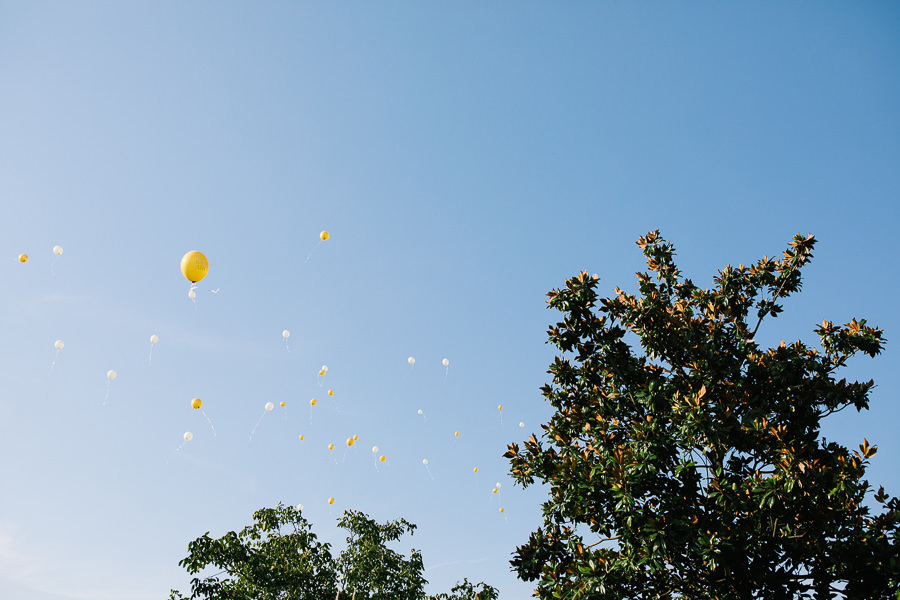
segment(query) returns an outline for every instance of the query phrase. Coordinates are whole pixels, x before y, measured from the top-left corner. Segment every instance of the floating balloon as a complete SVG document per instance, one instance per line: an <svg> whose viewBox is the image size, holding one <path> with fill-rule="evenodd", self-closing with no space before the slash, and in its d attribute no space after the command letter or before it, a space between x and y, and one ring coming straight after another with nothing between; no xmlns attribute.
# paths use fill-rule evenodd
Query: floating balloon
<svg viewBox="0 0 900 600"><path fill-rule="evenodd" d="M519 425L520 428L524 428L525 425L524 422L520 422Z"/></svg>
<svg viewBox="0 0 900 600"><path fill-rule="evenodd" d="M335 500L332 496L330 499L329 497L328 503L329 505L333 505L335 501Z"/></svg>
<svg viewBox="0 0 900 600"><path fill-rule="evenodd" d="M503 406L502 404L498 406L498 410L501 411L503 410Z"/></svg>
<svg viewBox="0 0 900 600"><path fill-rule="evenodd" d="M252 438L255 432L262 420L266 413L272 411L274 408L274 403L268 401L264 406L264 411L260 418L257 422L250 434L250 440L252 443Z"/></svg>
<svg viewBox="0 0 900 600"><path fill-rule="evenodd" d="M190 251L184 255L181 261L181 270L186 279L192 283L196 283L204 279L208 272L209 266L208 261L204 254L198 251Z"/></svg>
<svg viewBox="0 0 900 600"><path fill-rule="evenodd" d="M501 483L499 482L498 481L495 485L498 490L502 487Z"/></svg>
<svg viewBox="0 0 900 600"><path fill-rule="evenodd" d="M198 398L194 398L191 402L191 404L192 408L196 409L200 409L202 405L202 401Z"/></svg>
<svg viewBox="0 0 900 600"><path fill-rule="evenodd" d="M422 465L428 466L428 464L429 464L427 459L423 459L422 463L424 464Z"/></svg>
<svg viewBox="0 0 900 600"><path fill-rule="evenodd" d="M433 481L435 479L434 478L430 471L429 464L428 460L423 458L422 463L425 467L427 472L428 472L429 476Z"/></svg>
<svg viewBox="0 0 900 600"><path fill-rule="evenodd" d="M55 276L54 266L55 268L55 263L59 256L63 253L63 248L58 245L53 247L52 251L56 257L51 264L51 274Z"/></svg>
<svg viewBox="0 0 900 600"><path fill-rule="evenodd" d="M335 447L333 443L329 443L328 448L330 450L334 450Z"/></svg>
<svg viewBox="0 0 900 600"><path fill-rule="evenodd" d="M304 437L301 433L301 435L299 435L299 439L300 441L304 441Z"/></svg>
<svg viewBox="0 0 900 600"><path fill-rule="evenodd" d="M475 467L473 471L474 473L478 473L478 467Z"/></svg>
<svg viewBox="0 0 900 600"><path fill-rule="evenodd" d="M189 430L183 434L183 443L177 447L166 461L167 464L171 459L182 447L193 439L193 435Z"/></svg>
<svg viewBox="0 0 900 600"><path fill-rule="evenodd" d="M283 339L284 339L287 351L289 352L289 349L288 340L290 336L290 331L286 329L282 332Z"/></svg>
<svg viewBox="0 0 900 600"><path fill-rule="evenodd" d="M329 389L328 391L328 395L331 396L335 395L334 394L334 391Z"/></svg>
<svg viewBox="0 0 900 600"><path fill-rule="evenodd" d="M410 365L414 365L415 363L415 358L411 356L408 358L408 362Z"/></svg>
<svg viewBox="0 0 900 600"><path fill-rule="evenodd" d="M201 413L206 419L212 430L215 437L216 433L214 426L206 413L202 409L202 401L198 398L194 398L191 402L191 407L197 410L200 410Z"/></svg>
<svg viewBox="0 0 900 600"><path fill-rule="evenodd" d="M449 366L449 360L446 358L445 357L442 361L442 365L446 367Z"/></svg>
<svg viewBox="0 0 900 600"><path fill-rule="evenodd" d="M328 370L328 366L326 365L322 365L321 370L325 372L329 371Z"/></svg>
<svg viewBox="0 0 900 600"><path fill-rule="evenodd" d="M454 434L455 437L458 438L460 434L459 431L456 431Z"/></svg>
<svg viewBox="0 0 900 600"><path fill-rule="evenodd" d="M354 435L353 438L356 441L358 441L359 437L358 435Z"/></svg>
<svg viewBox="0 0 900 600"><path fill-rule="evenodd" d="M372 448L372 452L373 454L377 454L379 449L378 446L373 446Z"/></svg>
<svg viewBox="0 0 900 600"><path fill-rule="evenodd" d="M286 407L286 403L287 402L283 401L279 403L281 407Z"/></svg>
<svg viewBox="0 0 900 600"><path fill-rule="evenodd" d="M501 507L499 510L500 513L505 513L505 509Z"/></svg>
<svg viewBox="0 0 900 600"><path fill-rule="evenodd" d="M18 255L18 259L20 263L26 263L28 262L28 258L27 254L23 254L25 253Z"/></svg>
<svg viewBox="0 0 900 600"><path fill-rule="evenodd" d="M117 374L115 370L109 370L106 375L108 382L108 387L106 396L103 402L103 406L108 399L110 391L111 381L117 377Z"/></svg>
<svg viewBox="0 0 900 600"><path fill-rule="evenodd" d="M310 400L310 406L315 406L317 404L317 400L314 398Z"/></svg>
<svg viewBox="0 0 900 600"><path fill-rule="evenodd" d="M298 511L302 511L304 507L304 505L302 504L298 504L296 508Z"/></svg>
<svg viewBox="0 0 900 600"><path fill-rule="evenodd" d="M493 494L496 494L500 491L496 488L495 487L492 491Z"/></svg>
<svg viewBox="0 0 900 600"><path fill-rule="evenodd" d="M53 361L51 365L51 372L55 366L55 363L59 355L59 352L63 349L64 345L63 341L57 339L54 344L54 348L56 349L56 353L54 357Z"/></svg>
<svg viewBox="0 0 900 600"><path fill-rule="evenodd" d="M330 237L328 232L323 230L319 235L319 241L312 249L304 262L306 263L319 246Z"/></svg>
<svg viewBox="0 0 900 600"><path fill-rule="evenodd" d="M379 461L383 463L386 462L386 457L383 455L379 457Z"/></svg>
<svg viewBox="0 0 900 600"><path fill-rule="evenodd" d="M328 370L327 365L323 365L318 372L317 380L317 384L321 387L324 382L324 378Z"/></svg>
<svg viewBox="0 0 900 600"><path fill-rule="evenodd" d="M500 421L501 427L503 423L502 418L502 414L503 406L502 404L498 406L498 411L500 411Z"/></svg>
<svg viewBox="0 0 900 600"><path fill-rule="evenodd" d="M418 409L417 413L422 416L424 421L427 421L427 417L426 417L424 412L422 409Z"/></svg>
<svg viewBox="0 0 900 600"><path fill-rule="evenodd" d="M355 441L353 437L351 437L346 440L346 443L348 447L353 446L354 442Z"/></svg>
<svg viewBox="0 0 900 600"><path fill-rule="evenodd" d="M152 366L152 353L154 345L159 342L159 337L154 334L150 336L150 350L148 358L148 366Z"/></svg>

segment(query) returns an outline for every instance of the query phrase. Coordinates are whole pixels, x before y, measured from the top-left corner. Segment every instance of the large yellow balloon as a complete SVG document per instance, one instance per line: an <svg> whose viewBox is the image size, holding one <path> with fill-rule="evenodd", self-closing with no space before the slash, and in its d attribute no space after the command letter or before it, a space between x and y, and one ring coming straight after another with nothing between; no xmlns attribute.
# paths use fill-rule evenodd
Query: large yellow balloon
<svg viewBox="0 0 900 600"><path fill-rule="evenodd" d="M181 262L181 270L184 276L192 283L197 283L207 275L209 266L208 261L204 254L198 251L192 251L185 254Z"/></svg>
<svg viewBox="0 0 900 600"><path fill-rule="evenodd" d="M326 231L322 231L320 234L320 239L321 241L325 241L329 239L329 233Z"/></svg>
<svg viewBox="0 0 900 600"><path fill-rule="evenodd" d="M27 254L23 254L25 253L21 254L18 257L19 262L24 263L28 262L28 258Z"/></svg>
<svg viewBox="0 0 900 600"><path fill-rule="evenodd" d="M202 405L202 401L198 398L194 398L191 402L191 406L195 409L200 409Z"/></svg>

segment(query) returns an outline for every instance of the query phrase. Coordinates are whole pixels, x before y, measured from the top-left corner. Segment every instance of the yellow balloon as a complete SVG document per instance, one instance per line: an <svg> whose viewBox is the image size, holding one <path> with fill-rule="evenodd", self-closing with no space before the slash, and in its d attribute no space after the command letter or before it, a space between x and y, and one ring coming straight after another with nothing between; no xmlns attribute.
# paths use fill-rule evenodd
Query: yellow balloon
<svg viewBox="0 0 900 600"><path fill-rule="evenodd" d="M333 396L334 395L334 391L332 390L328 390L328 394L329 396Z"/></svg>
<svg viewBox="0 0 900 600"><path fill-rule="evenodd" d="M310 404L311 406L315 406L317 402L317 401L315 398L310 400Z"/></svg>
<svg viewBox="0 0 900 600"><path fill-rule="evenodd" d="M474 469L474 473L477 473L478 471L478 467L475 467Z"/></svg>
<svg viewBox="0 0 900 600"><path fill-rule="evenodd" d="M352 446L354 444L354 440L352 437L347 439L346 443L348 446Z"/></svg>
<svg viewBox="0 0 900 600"><path fill-rule="evenodd" d="M496 488L495 487L492 491L492 493L498 493L499 490Z"/></svg>
<svg viewBox="0 0 900 600"><path fill-rule="evenodd" d="M192 283L197 283L207 275L209 266L208 261L204 254L198 251L190 251L184 255L181 261L181 270L184 276Z"/></svg>
<svg viewBox="0 0 900 600"><path fill-rule="evenodd" d="M334 449L334 445L335 444L331 443L328 446L329 451Z"/></svg>
<svg viewBox="0 0 900 600"><path fill-rule="evenodd" d="M329 504L332 505L334 504L335 500L332 496L328 501Z"/></svg>
<svg viewBox="0 0 900 600"><path fill-rule="evenodd" d="M502 404L498 406L498 410L502 411L503 410L503 406Z"/></svg>
<svg viewBox="0 0 900 600"><path fill-rule="evenodd" d="M286 406L286 402L282 401L280 404L281 407L285 407Z"/></svg>
<svg viewBox="0 0 900 600"><path fill-rule="evenodd" d="M460 435L458 431L456 431L454 435L458 438L459 436Z"/></svg>
<svg viewBox="0 0 900 600"><path fill-rule="evenodd" d="M356 441L358 441L359 437L358 435L354 435L353 439Z"/></svg>
<svg viewBox="0 0 900 600"><path fill-rule="evenodd" d="M302 441L304 440L304 436L302 435L303 434L299 435L299 440Z"/></svg>
<svg viewBox="0 0 900 600"><path fill-rule="evenodd" d="M191 404L192 408L196 409L200 409L202 405L202 401L198 398L194 398L191 402Z"/></svg>
<svg viewBox="0 0 900 600"><path fill-rule="evenodd" d="M318 374L319 376L323 376L325 375L325 371L324 370L320 370Z"/></svg>
<svg viewBox="0 0 900 600"><path fill-rule="evenodd" d="M27 254L23 254L25 253L21 254L18 257L19 262L23 263L27 263L28 259L28 258Z"/></svg>
<svg viewBox="0 0 900 600"><path fill-rule="evenodd" d="M380 462L384 462L386 461L386 457L383 455L379 458Z"/></svg>
<svg viewBox="0 0 900 600"><path fill-rule="evenodd" d="M500 513L505 513L505 509L501 507L499 510Z"/></svg>
<svg viewBox="0 0 900 600"><path fill-rule="evenodd" d="M322 231L319 236L322 241L325 241L329 239L329 233L326 231Z"/></svg>

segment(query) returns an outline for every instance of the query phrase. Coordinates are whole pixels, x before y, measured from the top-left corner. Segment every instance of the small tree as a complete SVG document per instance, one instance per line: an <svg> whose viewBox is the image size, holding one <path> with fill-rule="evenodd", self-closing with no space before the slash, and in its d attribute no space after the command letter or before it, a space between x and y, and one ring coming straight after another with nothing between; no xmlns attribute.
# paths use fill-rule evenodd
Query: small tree
<svg viewBox="0 0 900 600"><path fill-rule="evenodd" d="M450 594L427 597L424 592L423 564L421 554L413 549L409 560L386 545L415 530L415 525L401 519L380 525L359 511L346 510L337 524L350 532L345 550L335 560L329 544L319 542L299 510L279 504L276 508L263 508L253 514L254 523L237 532L232 531L217 539L210 538L208 533L189 543L188 556L178 563L194 576L211 566L221 570L216 574L192 578L190 598L212 600L348 600L497 600L497 591L483 582L473 586L466 581L454 587ZM180 592L172 589L169 600L187 600Z"/></svg>
<svg viewBox="0 0 900 600"><path fill-rule="evenodd" d="M541 391L556 411L540 436L508 447L512 476L525 487L537 480L549 483L549 497L543 506L544 523L514 555L512 565L522 580L537 581L539 598L594 599L656 598L737 599L900 599L900 503L880 489L870 497L885 507L881 514L870 514L865 467L877 450L864 439L857 452L819 437L820 420L850 406L865 410L873 384L836 380L835 373L857 352L875 356L882 350L882 332L854 319L841 327L824 320L816 329L822 350L796 342L762 350L754 339L762 320L781 312L780 300L801 289L800 268L811 259L815 239L797 235L780 260L764 258L752 266L724 267L709 291L682 277L673 260L674 248L654 232L637 240L654 275L638 272L639 296L616 289L614 297L598 298L596 277L582 273L549 294L548 304L565 315L549 332L549 339L562 353L549 368L554 380Z"/></svg>

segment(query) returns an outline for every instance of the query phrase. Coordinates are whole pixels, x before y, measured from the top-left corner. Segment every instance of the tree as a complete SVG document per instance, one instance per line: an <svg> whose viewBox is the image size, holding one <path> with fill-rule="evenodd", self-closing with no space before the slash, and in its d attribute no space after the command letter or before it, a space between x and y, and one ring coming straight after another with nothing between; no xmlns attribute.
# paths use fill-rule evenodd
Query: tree
<svg viewBox="0 0 900 600"><path fill-rule="evenodd" d="M549 330L549 339L561 352L549 369L554 381L541 390L555 411L540 437L508 445L512 476L525 487L539 480L549 485L549 497L543 504L544 523L515 553L511 563L521 580L538 581L536 593L541 599L727 599L900 599L900 502L864 480L865 469L877 449L866 440L854 451L820 437L820 420L846 408L867 409L873 382L849 382L834 375L855 354L879 355L884 341L881 331L855 319L840 327L826 320L816 328L822 350L796 342L762 350L754 339L761 322L782 312L781 300L801 289L800 269L811 260L815 238L796 235L781 259L764 258L752 266L724 267L708 291L683 278L673 261L674 249L656 231L638 240L652 274L638 273L638 296L616 289L614 297L598 298L596 277L583 272L549 294L549 306L563 312L564 318ZM883 512L871 514L873 503Z"/></svg>
<svg viewBox="0 0 900 600"><path fill-rule="evenodd" d="M279 504L276 508L264 508L254 512L252 524L237 532L232 531L217 539L210 538L208 532L188 545L188 556L178 563L193 575L190 598L213 600L327 600L333 599L408 600L497 600L496 589L483 583L473 585L466 581L454 587L451 593L428 597L424 592L423 564L421 554L413 549L408 559L386 546L415 529L415 525L401 519L380 525L361 512L347 510L337 524L350 532L345 549L334 559L329 543L320 543L299 510ZM220 571L202 578L198 573L213 566ZM180 592L172 589L169 600L186 600Z"/></svg>

